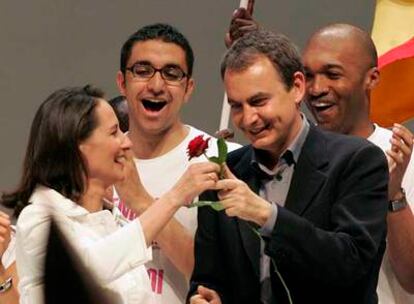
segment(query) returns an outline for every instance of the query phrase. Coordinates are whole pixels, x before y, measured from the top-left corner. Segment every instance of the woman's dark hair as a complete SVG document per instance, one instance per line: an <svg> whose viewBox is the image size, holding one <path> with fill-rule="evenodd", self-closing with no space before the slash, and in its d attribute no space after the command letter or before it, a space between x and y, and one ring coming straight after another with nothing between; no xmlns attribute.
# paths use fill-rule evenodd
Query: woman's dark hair
<svg viewBox="0 0 414 304"><path fill-rule="evenodd" d="M88 175L78 147L82 141L88 138L97 125L97 118L94 110L98 103L98 99L104 96L102 91L88 85L84 87L63 88L51 94L41 105L35 115L31 128L23 166L23 174L18 188L13 193L3 193L1 200L2 204L15 209L15 215L19 214L23 208L29 204L29 199L37 185L42 185L53 189L72 200L77 201L84 190L84 179Z"/></svg>

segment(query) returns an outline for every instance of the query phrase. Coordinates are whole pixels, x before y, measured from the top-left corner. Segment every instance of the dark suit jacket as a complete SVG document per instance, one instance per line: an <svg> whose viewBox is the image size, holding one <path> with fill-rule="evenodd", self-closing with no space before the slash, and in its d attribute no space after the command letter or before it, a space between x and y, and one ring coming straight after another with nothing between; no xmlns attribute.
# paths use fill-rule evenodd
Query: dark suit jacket
<svg viewBox="0 0 414 304"><path fill-rule="evenodd" d="M387 202L388 169L384 153L377 147L362 139L325 132L311 127L298 160L284 207L279 207L277 219L271 237L266 240L265 253L271 257L287 285L294 303L377 303L376 288L379 269L385 247ZM195 267L192 277L189 295L193 294L200 283L219 292L223 303L260 303L259 261L260 257L260 241L249 222L229 217L223 212L217 212L208 207L199 209L198 226L195 242ZM252 147L246 146L229 154L227 163L234 174L249 185L257 193L261 182L251 165ZM288 303L286 293L273 269L271 275L273 292L279 303ZM218 200L214 192L206 192L201 199Z"/></svg>

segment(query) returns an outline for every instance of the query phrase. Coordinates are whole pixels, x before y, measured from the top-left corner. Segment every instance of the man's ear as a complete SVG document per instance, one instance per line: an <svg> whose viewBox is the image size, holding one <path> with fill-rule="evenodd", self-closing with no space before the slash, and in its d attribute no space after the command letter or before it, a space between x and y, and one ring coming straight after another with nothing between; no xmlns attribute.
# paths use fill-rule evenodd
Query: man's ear
<svg viewBox="0 0 414 304"><path fill-rule="evenodd" d="M118 71L116 77L116 81L118 89L121 95L126 96L126 82L124 74L120 71Z"/></svg>
<svg viewBox="0 0 414 304"><path fill-rule="evenodd" d="M184 97L184 102L187 103L191 96L195 87L195 82L193 78L189 78L187 82Z"/></svg>
<svg viewBox="0 0 414 304"><path fill-rule="evenodd" d="M303 73L298 71L294 73L293 80L293 84L291 90L293 90L294 97L295 99L295 103L299 106L304 97L305 93L305 77Z"/></svg>
<svg viewBox="0 0 414 304"><path fill-rule="evenodd" d="M375 88L378 84L380 80L380 73L377 67L371 67L366 74L365 83L365 87L370 91Z"/></svg>

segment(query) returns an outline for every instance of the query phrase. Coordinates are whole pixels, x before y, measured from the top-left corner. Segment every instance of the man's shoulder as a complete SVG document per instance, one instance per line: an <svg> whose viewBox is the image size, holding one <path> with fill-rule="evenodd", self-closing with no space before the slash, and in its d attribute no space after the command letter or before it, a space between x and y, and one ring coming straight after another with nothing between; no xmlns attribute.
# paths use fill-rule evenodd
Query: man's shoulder
<svg viewBox="0 0 414 304"><path fill-rule="evenodd" d="M366 139L356 136L350 135L346 135L324 130L314 127L308 136L307 140L319 145L320 144L324 144L329 154L341 154L352 153L359 150L364 149L372 149L382 153L381 149Z"/></svg>

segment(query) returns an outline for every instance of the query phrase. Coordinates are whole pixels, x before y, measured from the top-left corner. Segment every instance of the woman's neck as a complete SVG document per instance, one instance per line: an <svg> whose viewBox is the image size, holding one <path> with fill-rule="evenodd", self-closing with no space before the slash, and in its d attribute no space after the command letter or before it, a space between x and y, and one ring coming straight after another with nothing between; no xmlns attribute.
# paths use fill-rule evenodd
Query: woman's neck
<svg viewBox="0 0 414 304"><path fill-rule="evenodd" d="M101 211L103 208L103 200L105 193L105 187L102 183L95 181L89 181L86 186L86 190L85 191L80 198L80 202L81 206L87 210L92 213L93 212Z"/></svg>

